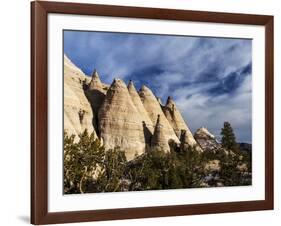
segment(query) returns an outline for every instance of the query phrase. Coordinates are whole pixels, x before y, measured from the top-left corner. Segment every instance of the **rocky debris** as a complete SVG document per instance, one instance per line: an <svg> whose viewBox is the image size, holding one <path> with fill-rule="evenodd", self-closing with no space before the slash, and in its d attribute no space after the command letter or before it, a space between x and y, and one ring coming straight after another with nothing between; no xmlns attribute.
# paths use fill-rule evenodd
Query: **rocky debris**
<svg viewBox="0 0 281 226"><path fill-rule="evenodd" d="M172 97L169 96L167 99L166 105L162 107L164 113L167 119L178 137L183 139L184 144L189 146L192 147L196 147L196 150L201 151L202 151L200 147L198 145L191 132L183 118L180 112L177 108L176 104L173 100ZM184 130L184 134L182 134L183 132Z"/></svg>
<svg viewBox="0 0 281 226"><path fill-rule="evenodd" d="M64 128L68 135L72 135L72 134L76 135L76 141L78 138L78 134L82 133L86 128L89 133L95 132L92 122L93 118L93 115L91 107L87 99L84 94L84 91L82 87L82 81L87 79L84 73L78 68L69 60L65 54L64 57ZM84 113L81 115L82 111Z"/></svg>
<svg viewBox="0 0 281 226"><path fill-rule="evenodd" d="M134 85L132 81L130 80L127 87L131 98L141 117L141 121L142 120L145 137L146 143L150 144L152 135L154 130L154 126L151 120L148 115L147 111L145 109Z"/></svg>
<svg viewBox="0 0 281 226"><path fill-rule="evenodd" d="M228 150L222 147L220 143L219 145L219 148L216 150L220 150L218 151L222 152L227 156L232 157L232 158L237 156L237 155L234 151L230 150ZM244 158L242 157L244 156L239 156L238 157L239 161L240 159L240 157ZM211 149L215 151L214 153L218 152L214 150L216 149Z"/></svg>
<svg viewBox="0 0 281 226"><path fill-rule="evenodd" d="M221 146L216 139L215 136L208 131L207 128L201 127L195 132L194 137L197 142L204 151L209 150L216 150L221 148Z"/></svg>
<svg viewBox="0 0 281 226"><path fill-rule="evenodd" d="M240 162L237 166L236 168L240 171L243 172L248 172L248 168L246 163L242 163Z"/></svg>
<svg viewBox="0 0 281 226"><path fill-rule="evenodd" d="M141 154L145 152L146 147L145 138L142 121L142 117L135 106L131 98L128 90L124 82L119 79L115 79L111 85L104 99L104 101L99 110L98 116L100 136L103 141L106 150L113 149L118 146L125 151L126 156L128 160L132 160L136 156Z"/></svg>
<svg viewBox="0 0 281 226"><path fill-rule="evenodd" d="M152 149L157 149L165 152L166 153L170 152L170 148L165 135L162 120L160 115L158 115L157 120L154 131L151 141L151 145Z"/></svg>
<svg viewBox="0 0 281 226"><path fill-rule="evenodd" d="M208 173L213 172L217 172L221 170L220 161L216 159L215 160L211 160L207 162L204 168L205 173L210 172Z"/></svg>
<svg viewBox="0 0 281 226"><path fill-rule="evenodd" d="M224 186L223 181L220 177L221 165L221 164L220 160L216 159L212 160L210 160L205 164L204 168L204 172L205 176L203 180L203 182L207 183L209 187L219 186L220 187Z"/></svg>
<svg viewBox="0 0 281 226"><path fill-rule="evenodd" d="M224 187L224 184L221 182L217 182L216 186L219 187Z"/></svg>
<svg viewBox="0 0 281 226"><path fill-rule="evenodd" d="M175 143L180 143L178 138L175 133L172 127L169 123L163 112L161 107L155 96L149 88L143 85L139 91L139 95L144 106L152 122L156 125L158 117L159 114L162 122L164 136L166 137L167 142L168 144L170 140L174 140Z"/></svg>
<svg viewBox="0 0 281 226"><path fill-rule="evenodd" d="M201 181L199 185L199 187L206 188L211 186L207 185L209 184L203 181Z"/></svg>

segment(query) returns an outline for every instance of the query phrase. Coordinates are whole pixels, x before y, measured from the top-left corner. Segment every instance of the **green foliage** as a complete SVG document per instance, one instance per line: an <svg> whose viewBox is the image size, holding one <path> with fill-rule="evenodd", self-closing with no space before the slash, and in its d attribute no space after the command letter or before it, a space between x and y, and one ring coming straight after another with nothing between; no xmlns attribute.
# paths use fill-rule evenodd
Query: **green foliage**
<svg viewBox="0 0 281 226"><path fill-rule="evenodd" d="M94 134L89 135L86 129L82 134L79 135L79 141L75 143L75 136L68 136L64 132L64 193L84 193L87 185L87 182L91 180L93 174L99 166L103 164L104 159L105 155L104 148L100 144L99 140L95 138Z"/></svg>
<svg viewBox="0 0 281 226"><path fill-rule="evenodd" d="M131 161L127 161L125 154L119 147L106 151L99 141L94 135L84 131L79 137L79 141L75 143L75 137L64 135L64 193L69 194L91 192L108 192L131 191L188 188L223 186L251 185L251 153L239 150L236 145L234 149L219 148L215 150L205 151L201 153L192 148L186 148L180 147L175 144L171 144L169 153L165 153L161 150L155 149L147 152ZM217 163L219 167L207 167L212 161ZM233 133L234 140L231 147L235 144L235 137ZM223 128L232 128L227 125Z"/></svg>
<svg viewBox="0 0 281 226"><path fill-rule="evenodd" d="M142 156L128 164L126 176L132 181L129 190L140 190L161 189L165 189L168 185L168 181L167 181L169 166L171 162L170 156L159 150L153 150L146 153Z"/></svg>
<svg viewBox="0 0 281 226"><path fill-rule="evenodd" d="M64 193L68 194L90 192L113 192L122 190L122 181L127 161L125 155L125 153L118 148L105 152L104 147L100 144L99 140L95 138L94 134L89 135L86 129L82 134L79 135L79 141L75 143L75 136L68 136L64 132Z"/></svg>
<svg viewBox="0 0 281 226"><path fill-rule="evenodd" d="M123 177L125 170L127 161L125 155L124 151L121 151L118 147L112 150L108 150L105 154L104 162L103 163L101 167L101 173L94 183L97 186L93 186L91 190L97 192L112 192L121 191L123 187Z"/></svg>
<svg viewBox="0 0 281 226"><path fill-rule="evenodd" d="M235 150L237 149L236 138L235 140L235 135L232 128L230 123L228 122L224 122L224 126L221 130L222 140L221 138L222 146L225 148L231 150Z"/></svg>

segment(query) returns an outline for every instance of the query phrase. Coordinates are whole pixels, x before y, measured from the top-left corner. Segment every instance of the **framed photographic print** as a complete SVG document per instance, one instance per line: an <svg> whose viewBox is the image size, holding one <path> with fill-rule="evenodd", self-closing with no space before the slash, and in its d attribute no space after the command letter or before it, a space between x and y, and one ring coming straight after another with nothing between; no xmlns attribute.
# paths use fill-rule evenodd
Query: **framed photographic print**
<svg viewBox="0 0 281 226"><path fill-rule="evenodd" d="M36 1L31 3L31 213L31 224L43 224L170 216L274 209L273 208L273 16L224 13L167 9Z"/></svg>

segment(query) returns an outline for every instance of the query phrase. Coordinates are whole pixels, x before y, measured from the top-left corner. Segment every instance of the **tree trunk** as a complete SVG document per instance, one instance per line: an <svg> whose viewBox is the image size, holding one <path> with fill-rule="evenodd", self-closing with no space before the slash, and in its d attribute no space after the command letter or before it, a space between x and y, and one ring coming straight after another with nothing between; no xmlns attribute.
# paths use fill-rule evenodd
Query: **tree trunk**
<svg viewBox="0 0 281 226"><path fill-rule="evenodd" d="M80 180L79 187L80 193L83 194L84 193L83 188L83 182L85 175L87 171L87 165L84 170L84 172Z"/></svg>

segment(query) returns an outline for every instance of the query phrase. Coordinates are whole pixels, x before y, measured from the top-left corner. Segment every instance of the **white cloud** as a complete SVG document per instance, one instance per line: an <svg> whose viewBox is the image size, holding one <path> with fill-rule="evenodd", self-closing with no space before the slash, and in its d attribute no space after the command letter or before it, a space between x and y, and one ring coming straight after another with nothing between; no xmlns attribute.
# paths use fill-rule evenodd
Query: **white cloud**
<svg viewBox="0 0 281 226"><path fill-rule="evenodd" d="M239 89L235 93L231 95L225 94L217 96L210 96L200 93L198 89L194 87L194 91L198 94L193 95L189 98L177 98L177 104L183 115L183 116L189 125L192 131L195 132L198 128L202 126L206 127L213 133L220 138L220 130L223 125L223 121L229 121L231 124L236 134L238 141L251 142L251 121L252 117L251 100L251 80L249 75L244 81Z"/></svg>

